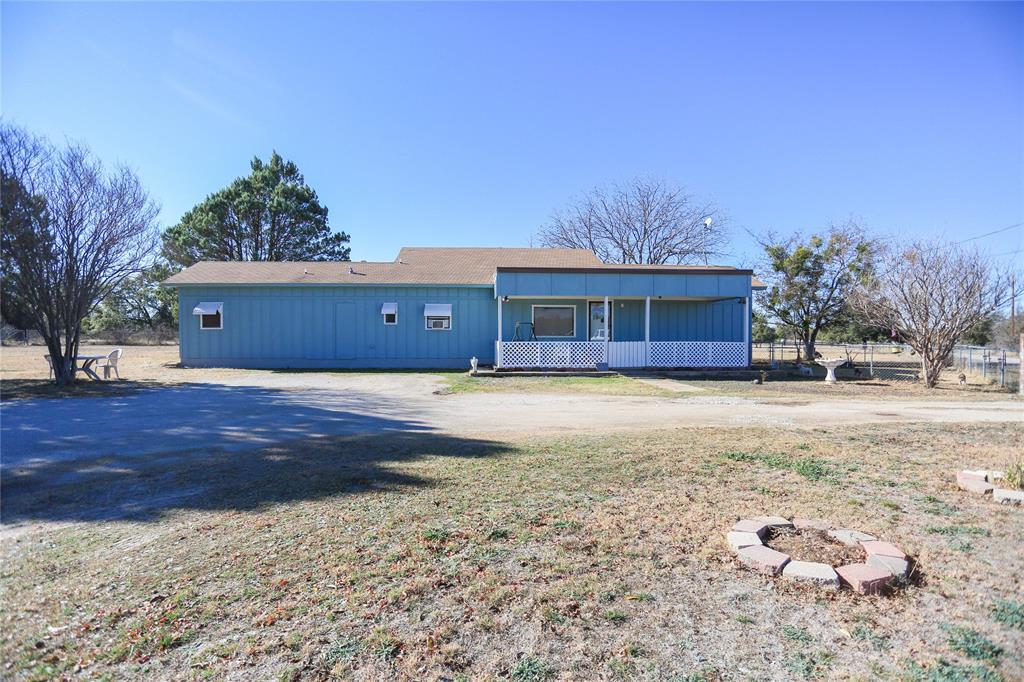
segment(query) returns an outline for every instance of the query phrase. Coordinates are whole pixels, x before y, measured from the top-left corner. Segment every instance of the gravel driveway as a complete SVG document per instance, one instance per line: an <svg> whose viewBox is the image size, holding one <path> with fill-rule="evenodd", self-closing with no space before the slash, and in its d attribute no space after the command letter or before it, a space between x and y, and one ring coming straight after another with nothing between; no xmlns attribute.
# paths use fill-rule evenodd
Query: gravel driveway
<svg viewBox="0 0 1024 682"><path fill-rule="evenodd" d="M427 374L371 374L282 373L260 374L139 391L114 398L37 399L7 402L0 406L4 469L101 456L123 457L215 447L228 451L259 447L309 437L424 431L509 439L540 432L602 431L702 425L773 425L781 427L816 427L845 423L899 421L962 422L997 421L1024 422L1024 405L1016 401L995 402L945 401L778 400L686 395L667 397L484 393L439 395L434 392L443 385L439 377Z"/></svg>

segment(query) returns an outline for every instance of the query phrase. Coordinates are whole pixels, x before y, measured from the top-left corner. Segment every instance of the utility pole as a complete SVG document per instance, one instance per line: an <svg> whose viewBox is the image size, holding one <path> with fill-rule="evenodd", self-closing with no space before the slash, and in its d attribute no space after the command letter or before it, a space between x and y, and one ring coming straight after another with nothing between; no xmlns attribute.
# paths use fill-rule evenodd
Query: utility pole
<svg viewBox="0 0 1024 682"><path fill-rule="evenodd" d="M1016 300L1015 291L1015 273L1011 273L1011 279L1010 283L1011 289L1011 300L1010 323L1010 334L1012 339L1016 334L1015 316L1016 308L1015 304Z"/></svg>

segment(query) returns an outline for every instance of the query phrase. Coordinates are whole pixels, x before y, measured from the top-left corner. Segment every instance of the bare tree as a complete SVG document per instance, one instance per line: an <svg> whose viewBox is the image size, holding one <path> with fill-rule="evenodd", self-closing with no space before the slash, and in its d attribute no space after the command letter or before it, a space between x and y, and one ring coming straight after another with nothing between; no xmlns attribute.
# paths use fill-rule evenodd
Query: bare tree
<svg viewBox="0 0 1024 682"><path fill-rule="evenodd" d="M617 185L608 190L597 187L586 195L571 202L567 208L554 214L549 223L540 230L537 236L539 243L549 247L591 249L605 263L638 264L663 264L708 261L709 256L720 255L728 239L720 212L712 203L699 201L682 188L672 186L661 180L638 178L624 185Z"/></svg>
<svg viewBox="0 0 1024 682"><path fill-rule="evenodd" d="M74 143L56 149L44 139L4 123L0 127L0 180L2 184L3 225L0 253L6 296L15 297L18 307L26 311L47 345L58 386L72 383L83 318L124 279L144 268L156 245L155 221L158 210L134 173L121 165L108 172L86 147Z"/></svg>
<svg viewBox="0 0 1024 682"><path fill-rule="evenodd" d="M929 389L935 386L959 339L970 329L999 309L1007 299L1008 279L986 258L976 251L936 242L913 242L908 245L888 250L884 255L877 275L850 300L855 312L871 324L889 329L918 353L921 360L923 382Z"/></svg>

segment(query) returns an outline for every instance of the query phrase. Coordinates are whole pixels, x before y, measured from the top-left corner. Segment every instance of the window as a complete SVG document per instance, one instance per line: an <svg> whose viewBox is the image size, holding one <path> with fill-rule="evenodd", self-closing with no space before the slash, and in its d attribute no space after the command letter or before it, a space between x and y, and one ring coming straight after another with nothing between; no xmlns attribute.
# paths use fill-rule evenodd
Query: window
<svg viewBox="0 0 1024 682"><path fill-rule="evenodd" d="M443 330L451 330L452 307L451 304L427 304L424 306L425 328L432 331Z"/></svg>
<svg viewBox="0 0 1024 682"><path fill-rule="evenodd" d="M532 306L534 331L536 337L575 337L575 316L576 310L575 306L549 306L536 305Z"/></svg>
<svg viewBox="0 0 1024 682"><path fill-rule="evenodd" d="M383 321L385 325L397 325L397 315L398 317L397 303L384 303L382 306L381 313L383 317Z"/></svg>
<svg viewBox="0 0 1024 682"><path fill-rule="evenodd" d="M193 315L199 316L200 326L200 330L219 330L223 328L223 304L219 302L200 302L193 310Z"/></svg>
<svg viewBox="0 0 1024 682"><path fill-rule="evenodd" d="M220 312L215 312L217 313L202 315L200 317L200 325L201 329L222 329L222 316Z"/></svg>

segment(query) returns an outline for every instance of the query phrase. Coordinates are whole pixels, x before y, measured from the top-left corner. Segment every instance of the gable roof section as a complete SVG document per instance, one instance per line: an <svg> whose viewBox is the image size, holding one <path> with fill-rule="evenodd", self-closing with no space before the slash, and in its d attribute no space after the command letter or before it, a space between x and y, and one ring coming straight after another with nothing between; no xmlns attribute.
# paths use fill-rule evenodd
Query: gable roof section
<svg viewBox="0 0 1024 682"><path fill-rule="evenodd" d="M593 251L578 249L512 248L458 248L404 247L394 262L268 262L204 261L189 267L164 281L169 286L194 285L340 284L407 285L492 285L496 267L506 266L563 268L602 266Z"/></svg>

